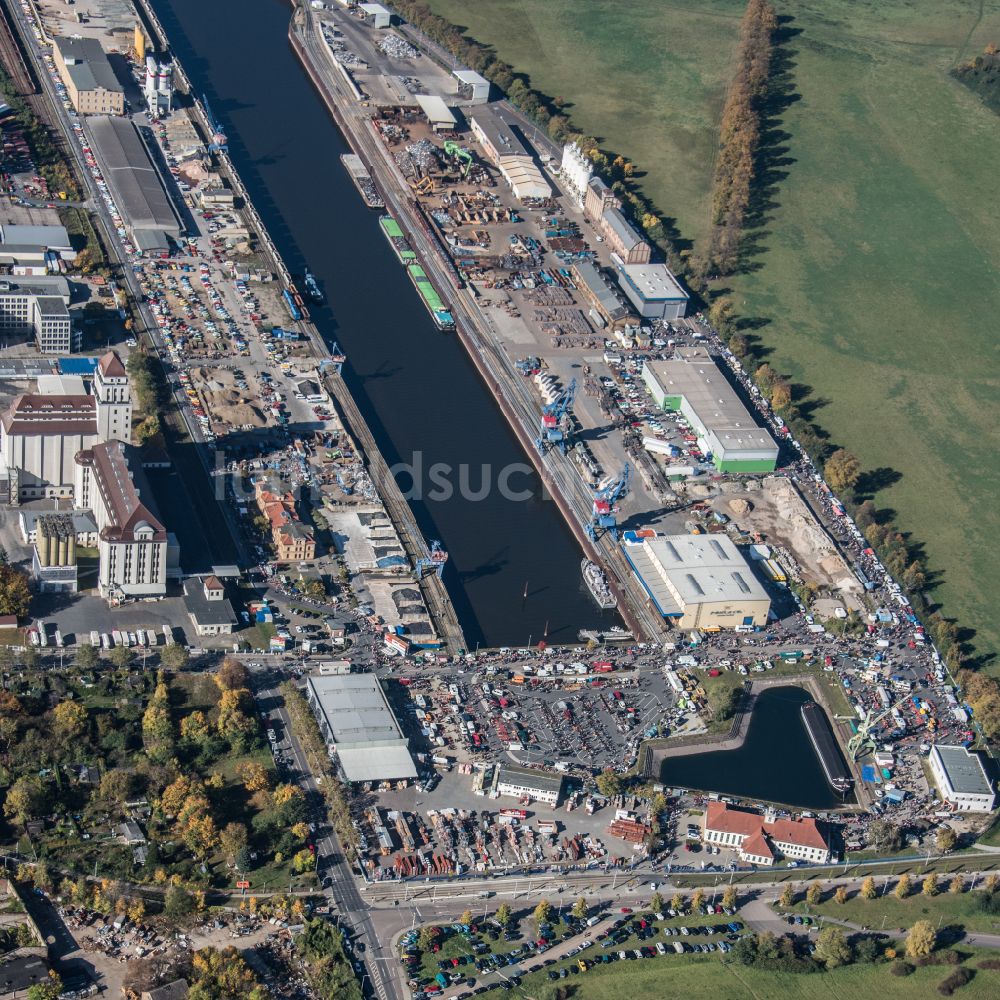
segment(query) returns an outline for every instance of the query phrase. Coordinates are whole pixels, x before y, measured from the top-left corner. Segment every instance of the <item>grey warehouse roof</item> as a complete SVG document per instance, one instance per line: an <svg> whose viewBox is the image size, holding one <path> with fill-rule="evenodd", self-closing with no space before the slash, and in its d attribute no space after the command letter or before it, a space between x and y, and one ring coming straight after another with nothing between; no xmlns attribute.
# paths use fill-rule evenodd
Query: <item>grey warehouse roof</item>
<svg viewBox="0 0 1000 1000"><path fill-rule="evenodd" d="M91 91L100 88L110 92L123 93L124 89L118 80L99 41L95 38L86 38L54 37L54 44L78 90Z"/></svg>
<svg viewBox="0 0 1000 1000"><path fill-rule="evenodd" d="M486 136L499 155L526 156L531 156L531 152L514 133L507 123L491 110L480 109L469 117Z"/></svg>
<svg viewBox="0 0 1000 1000"><path fill-rule="evenodd" d="M35 245L53 249L71 249L71 244L68 233L65 227L61 225L36 225L2 224L0 228L0 243L26 246Z"/></svg>
<svg viewBox="0 0 1000 1000"><path fill-rule="evenodd" d="M582 280L610 317L614 320L620 319L628 314L628 309L595 266L589 260L580 260L573 264L576 274Z"/></svg>
<svg viewBox="0 0 1000 1000"><path fill-rule="evenodd" d="M562 775L556 772L528 768L505 764L501 765L497 784L511 784L517 786L548 791L558 792L562 787L564 779Z"/></svg>
<svg viewBox="0 0 1000 1000"><path fill-rule="evenodd" d="M90 119L89 125L96 152L115 201L132 230L153 230L176 236L180 233L180 224L166 194L160 178L134 125L125 119L109 116L95 116Z"/></svg>
<svg viewBox="0 0 1000 1000"><path fill-rule="evenodd" d="M645 540L640 546L626 545L625 553L664 614L675 614L688 606L721 602L752 602L769 600L766 592L747 565L734 543L724 535L674 535ZM678 609L676 598L683 603Z"/></svg>
<svg viewBox="0 0 1000 1000"><path fill-rule="evenodd" d="M978 753L966 751L962 746L935 746L934 750L938 755L943 769L956 793L990 795L993 791Z"/></svg>
<svg viewBox="0 0 1000 1000"><path fill-rule="evenodd" d="M377 677L369 673L310 677L308 681L309 700L318 717L324 736L335 748L337 757L348 781L355 782L389 780L416 777L416 769L408 749L408 743L390 707Z"/></svg>
<svg viewBox="0 0 1000 1000"><path fill-rule="evenodd" d="M626 218L619 208L609 207L603 213L604 219L626 249L631 249L644 242L642 237Z"/></svg>

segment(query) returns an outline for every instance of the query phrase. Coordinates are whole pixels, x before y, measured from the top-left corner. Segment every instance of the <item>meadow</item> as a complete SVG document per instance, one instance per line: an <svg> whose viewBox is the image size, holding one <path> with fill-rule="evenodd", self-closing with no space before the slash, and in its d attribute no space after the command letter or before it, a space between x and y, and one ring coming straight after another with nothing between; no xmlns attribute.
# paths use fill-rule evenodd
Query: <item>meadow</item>
<svg viewBox="0 0 1000 1000"><path fill-rule="evenodd" d="M974 648L988 663L1000 648L1000 628L992 601L1000 586L1000 510L992 499L1000 489L1000 454L996 446L1000 357L993 328L1000 306L1000 208L994 171L1000 149L999 119L948 72L1000 37L1000 6L971 0L774 0L782 22L791 101L776 124L779 170L749 268L728 283L733 299L771 365L790 376L831 443L848 447L862 460L878 506L893 512L900 527L921 545L934 582L932 599L973 634ZM686 239L705 236L718 121L743 4L740 0L693 0L683 5L650 0L481 0L429 0L431 6L527 75L533 88L567 101L575 124L639 166L643 190Z"/></svg>

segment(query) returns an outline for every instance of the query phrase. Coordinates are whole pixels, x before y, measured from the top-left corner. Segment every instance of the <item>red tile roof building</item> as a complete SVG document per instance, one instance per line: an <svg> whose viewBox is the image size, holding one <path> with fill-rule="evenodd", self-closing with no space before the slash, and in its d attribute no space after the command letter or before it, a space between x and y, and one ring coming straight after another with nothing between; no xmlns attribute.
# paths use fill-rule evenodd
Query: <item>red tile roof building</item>
<svg viewBox="0 0 1000 1000"><path fill-rule="evenodd" d="M828 863L831 858L830 849L817 822L811 818L777 818L771 811L764 815L752 811L733 808L722 802L714 801L708 804L704 820L703 839L707 843L736 850L743 861L764 866L772 866L778 856L818 863Z"/></svg>

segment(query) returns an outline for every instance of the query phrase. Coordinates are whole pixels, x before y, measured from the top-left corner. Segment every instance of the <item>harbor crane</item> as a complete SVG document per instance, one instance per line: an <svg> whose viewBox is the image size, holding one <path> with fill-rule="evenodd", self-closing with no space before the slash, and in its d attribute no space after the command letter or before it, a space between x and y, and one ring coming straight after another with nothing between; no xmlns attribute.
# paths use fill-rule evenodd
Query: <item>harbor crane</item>
<svg viewBox="0 0 1000 1000"><path fill-rule="evenodd" d="M588 537L592 541L596 541L600 530L610 531L613 539L617 540L617 525L614 508L618 501L624 497L628 492L631 475L631 467L627 462L619 478L595 493L591 518L585 529Z"/></svg>
<svg viewBox="0 0 1000 1000"><path fill-rule="evenodd" d="M871 734L873 729L886 717L907 700L907 695L880 711L871 709L866 710L865 715L857 725L857 732L852 735L848 741L847 746L848 755L853 763L865 755L874 753L876 749L875 741ZM851 716L835 716L839 721L856 722L855 718Z"/></svg>
<svg viewBox="0 0 1000 1000"><path fill-rule="evenodd" d="M439 540L430 540L429 555L416 560L416 573L418 580L423 578L428 570L437 574L439 578L443 575L444 564L448 561L448 553L444 551Z"/></svg>
<svg viewBox="0 0 1000 1000"><path fill-rule="evenodd" d="M224 130L214 115L207 100L207 98L203 93L202 98L202 104L210 127L212 131L212 140L208 147L209 152L227 152L228 148L228 141Z"/></svg>
<svg viewBox="0 0 1000 1000"><path fill-rule="evenodd" d="M575 398L577 385L575 377L553 402L542 407L539 436L535 442L539 455L544 455L550 446L557 446L564 455L567 449L567 435L564 425L565 418Z"/></svg>
<svg viewBox="0 0 1000 1000"><path fill-rule="evenodd" d="M455 142L450 140L446 140L443 147L446 155L458 159L462 164L460 170L460 174L463 179L467 178L473 165L473 156L469 151L461 147Z"/></svg>

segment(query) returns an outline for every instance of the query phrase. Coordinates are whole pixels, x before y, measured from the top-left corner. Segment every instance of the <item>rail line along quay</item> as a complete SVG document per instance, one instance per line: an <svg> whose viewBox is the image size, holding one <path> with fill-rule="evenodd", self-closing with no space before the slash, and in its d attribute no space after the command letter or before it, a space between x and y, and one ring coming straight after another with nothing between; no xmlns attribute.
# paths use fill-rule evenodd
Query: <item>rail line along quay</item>
<svg viewBox="0 0 1000 1000"><path fill-rule="evenodd" d="M327 44L311 8L292 4L296 7L288 30L291 45L346 140L368 166L397 222L404 228L423 265L437 287L448 290L448 304L454 318L456 332L549 492L586 555L610 570L610 584L618 602L618 609L632 633L640 639L656 639L663 635L663 622L654 612L611 533L592 539L586 534L594 506L594 493L587 487L571 460L555 448L540 455L537 446L538 406L526 382L499 345L490 320L455 273L455 267L410 192L410 187L374 129L367 101L358 102L359 92L348 76L338 71L325 50Z"/></svg>
<svg viewBox="0 0 1000 1000"><path fill-rule="evenodd" d="M422 570L431 560L430 548L384 459L364 418L347 388L341 374L344 357L326 343L313 322L290 272L259 215L237 170L224 146L214 150L219 170L242 201L242 213L248 225L252 229L283 286L297 300L300 318L292 323L308 341L316 357L331 363L321 366L325 386L333 399L348 430L361 449L379 496L415 571L415 577L438 634L452 655L468 647L453 605L439 574ZM175 66L177 89L191 98L193 111L206 139L211 140L219 129L209 110L196 93L182 65ZM161 51L169 50L169 38L151 5L145 0L136 0L136 10L151 38L156 40Z"/></svg>

